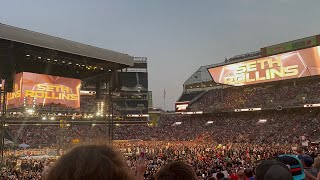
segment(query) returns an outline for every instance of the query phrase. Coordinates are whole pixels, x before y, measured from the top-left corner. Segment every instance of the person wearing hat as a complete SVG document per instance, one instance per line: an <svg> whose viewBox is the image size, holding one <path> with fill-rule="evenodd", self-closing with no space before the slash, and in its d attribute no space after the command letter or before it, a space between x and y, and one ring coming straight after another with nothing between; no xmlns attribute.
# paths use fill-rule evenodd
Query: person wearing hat
<svg viewBox="0 0 320 180"><path fill-rule="evenodd" d="M294 180L304 180L306 177L306 175L304 171L303 166L301 162L298 157L293 155L289 155L285 154L286 155L281 155L276 158L276 160L281 162L286 165L289 169L292 175Z"/></svg>
<svg viewBox="0 0 320 180"><path fill-rule="evenodd" d="M273 160L265 160L267 161L262 161L262 163L257 166L256 171L255 180L295 180L292 175L289 169L286 165L279 161Z"/></svg>

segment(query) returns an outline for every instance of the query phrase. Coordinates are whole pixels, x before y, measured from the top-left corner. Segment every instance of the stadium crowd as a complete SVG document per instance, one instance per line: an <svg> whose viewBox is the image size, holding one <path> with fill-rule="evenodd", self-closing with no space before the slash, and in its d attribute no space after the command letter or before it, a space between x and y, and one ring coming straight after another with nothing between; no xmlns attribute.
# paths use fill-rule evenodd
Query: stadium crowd
<svg viewBox="0 0 320 180"><path fill-rule="evenodd" d="M288 144L298 143L301 135L306 134L312 139L317 141L320 136L320 114L318 109L310 108L301 108L299 109L291 109L279 111L274 110L266 111L247 112L235 113L219 113L207 115L163 115L159 121L158 125L154 127L146 125L124 125L118 124L114 128L114 140L121 140L135 139L146 140L179 140L184 141L196 139L205 135L217 142L221 143L225 142L240 143L250 142L260 144L273 144L277 143ZM80 139L80 141L89 141L93 139L105 138L108 133L105 125L97 124L92 124L88 125L72 125L61 128L60 126L42 125L8 126L6 130L20 143L24 143L32 145L51 144L56 144L62 138L64 142L70 142L74 139ZM181 124L175 124L175 122L181 122Z"/></svg>
<svg viewBox="0 0 320 180"><path fill-rule="evenodd" d="M311 79L307 79L284 82L282 81L259 85L255 85L239 87L225 87L218 89L210 90L195 102L191 104L190 109L193 111L198 111L200 110L210 112L215 111L240 109L241 108L274 108L278 106L294 106L313 103L320 103L320 94L318 90L316 90L320 88L320 82L319 78L313 78Z"/></svg>
<svg viewBox="0 0 320 180"><path fill-rule="evenodd" d="M141 151L145 151L148 159L147 168L144 175L146 179L152 179L155 174L163 165L173 161L181 160L192 165L199 179L208 179L220 172L231 175L236 176L236 172L242 172L243 168L250 169L254 167L257 161L274 157L280 154L301 154L300 148L302 136L306 138L308 146L304 148L304 152L315 158L318 153L318 147L313 145L310 141L317 141L320 136L320 111L315 108L301 108L278 111L266 111L231 113L221 113L206 115L178 115L172 114L162 115L157 126L137 125L124 126L124 125L115 126L114 133L114 138L121 141L114 142L114 147L123 153L127 158L127 164L134 170ZM13 137L15 137L18 143L26 143L32 147L47 146L52 149L58 149L60 143L69 144L79 144L98 139L105 139L108 133L105 125L73 125L66 127L44 125L38 126L24 125L26 126L8 126L7 129ZM31 175L35 180L43 174L40 173L43 169L46 159L40 159L42 166L36 170L30 168L39 162L30 160L31 164L27 170L7 168L1 172L2 176L22 177L26 179ZM34 155L34 153L27 153L28 157ZM39 154L47 154L46 150Z"/></svg>

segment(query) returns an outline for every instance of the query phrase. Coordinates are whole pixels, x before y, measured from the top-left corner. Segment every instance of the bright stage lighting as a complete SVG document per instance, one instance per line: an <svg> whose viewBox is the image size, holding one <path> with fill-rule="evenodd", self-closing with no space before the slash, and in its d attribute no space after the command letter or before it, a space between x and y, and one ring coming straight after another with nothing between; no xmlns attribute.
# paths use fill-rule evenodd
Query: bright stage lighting
<svg viewBox="0 0 320 180"><path fill-rule="evenodd" d="M26 112L31 115L32 114L34 113L34 110L32 109L27 109Z"/></svg>

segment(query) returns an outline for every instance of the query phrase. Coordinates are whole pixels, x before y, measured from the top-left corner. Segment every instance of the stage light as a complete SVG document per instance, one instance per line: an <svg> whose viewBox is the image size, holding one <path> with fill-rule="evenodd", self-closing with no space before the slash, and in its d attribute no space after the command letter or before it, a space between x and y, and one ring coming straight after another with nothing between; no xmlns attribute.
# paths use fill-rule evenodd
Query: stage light
<svg viewBox="0 0 320 180"><path fill-rule="evenodd" d="M30 57L30 55L28 54L25 56Z"/></svg>
<svg viewBox="0 0 320 180"><path fill-rule="evenodd" d="M42 117L42 120L46 120L47 118L46 117Z"/></svg>
<svg viewBox="0 0 320 180"><path fill-rule="evenodd" d="M62 63L65 63L65 61L62 61Z"/></svg>
<svg viewBox="0 0 320 180"><path fill-rule="evenodd" d="M41 59L40 55L38 58L39 59Z"/></svg>
<svg viewBox="0 0 320 180"><path fill-rule="evenodd" d="M178 126L182 124L182 122L176 122L171 126Z"/></svg>
<svg viewBox="0 0 320 180"><path fill-rule="evenodd" d="M49 60L51 59L47 58L48 61L51 61Z"/></svg>
<svg viewBox="0 0 320 180"><path fill-rule="evenodd" d="M262 123L264 123L268 121L265 119L261 119L257 122Z"/></svg>
<svg viewBox="0 0 320 180"><path fill-rule="evenodd" d="M31 115L32 114L34 113L34 110L32 109L27 109L26 112Z"/></svg>
<svg viewBox="0 0 320 180"><path fill-rule="evenodd" d="M73 63L69 62L68 64L71 65Z"/></svg>
<svg viewBox="0 0 320 180"><path fill-rule="evenodd" d="M56 58L54 61L55 62L57 62Z"/></svg>
<svg viewBox="0 0 320 180"><path fill-rule="evenodd" d="M55 117L51 117L50 120L55 120Z"/></svg>

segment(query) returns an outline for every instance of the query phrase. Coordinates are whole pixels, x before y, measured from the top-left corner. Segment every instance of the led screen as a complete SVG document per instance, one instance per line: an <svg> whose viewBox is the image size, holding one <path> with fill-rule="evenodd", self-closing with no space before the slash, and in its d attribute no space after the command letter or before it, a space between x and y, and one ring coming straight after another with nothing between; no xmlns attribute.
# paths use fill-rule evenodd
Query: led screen
<svg viewBox="0 0 320 180"><path fill-rule="evenodd" d="M208 70L212 77L215 82L218 83L238 86L259 83L289 79L316 75L320 75L320 46L314 47L280 54L237 63L217 67L209 68Z"/></svg>
<svg viewBox="0 0 320 180"><path fill-rule="evenodd" d="M69 108L80 108L80 91L81 81L77 79L66 78L62 77L39 74L24 72L15 75L15 92L9 93L7 97L8 101L7 102L8 108L14 108L24 106L31 106L29 105L42 106L51 105Z"/></svg>

